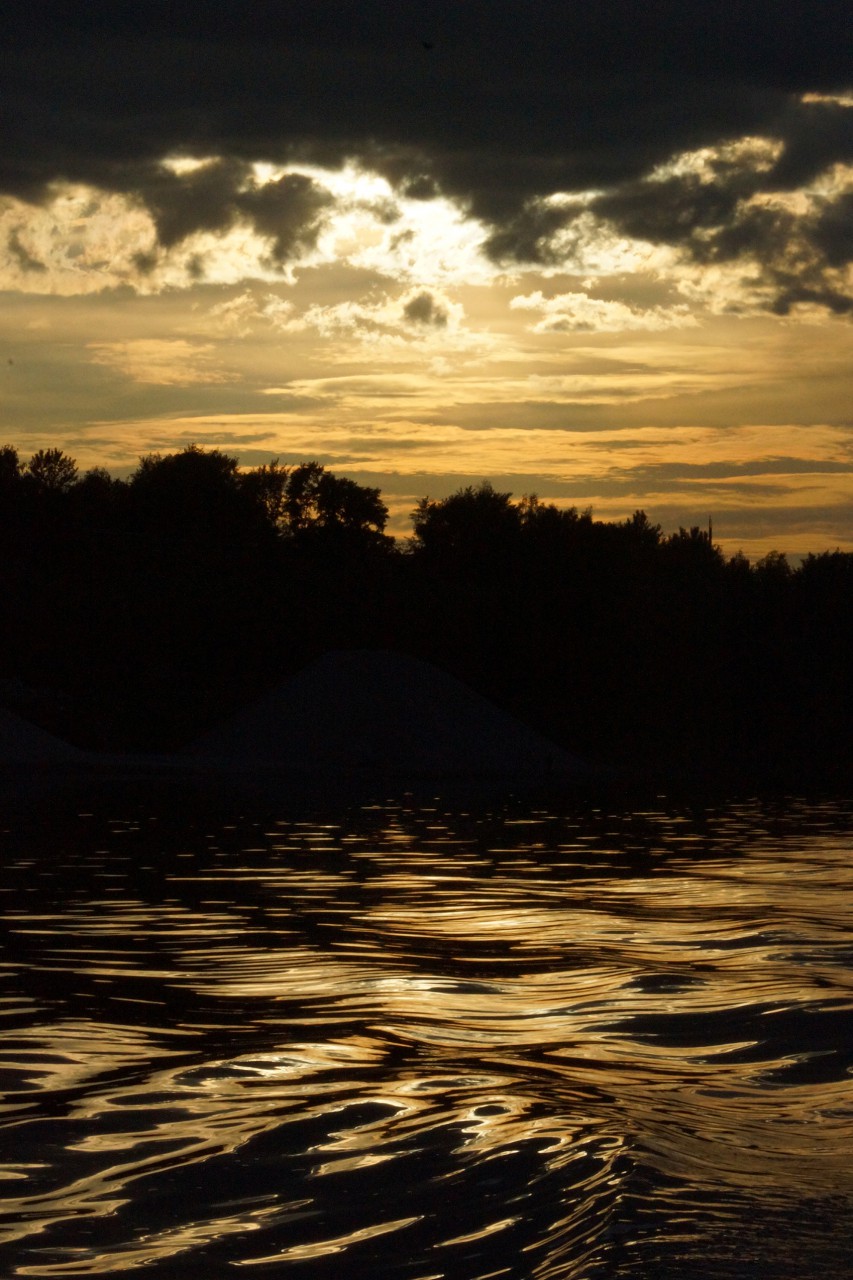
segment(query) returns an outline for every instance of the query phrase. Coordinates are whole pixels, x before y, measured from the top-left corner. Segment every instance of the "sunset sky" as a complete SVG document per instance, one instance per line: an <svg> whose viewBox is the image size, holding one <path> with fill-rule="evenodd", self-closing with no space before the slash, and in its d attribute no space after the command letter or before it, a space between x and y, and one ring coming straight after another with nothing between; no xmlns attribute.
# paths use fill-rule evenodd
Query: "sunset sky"
<svg viewBox="0 0 853 1280"><path fill-rule="evenodd" d="M313 459L382 490L400 534L416 501L489 478L496 487L622 519L639 507L668 530L713 519L716 538L728 552L853 550L853 24L849 0L516 1L197 3L90 1L19 6L4 18L0 162L1 436L23 454L58 445L87 467L128 474L141 454L197 443L238 455L243 466Z"/></svg>

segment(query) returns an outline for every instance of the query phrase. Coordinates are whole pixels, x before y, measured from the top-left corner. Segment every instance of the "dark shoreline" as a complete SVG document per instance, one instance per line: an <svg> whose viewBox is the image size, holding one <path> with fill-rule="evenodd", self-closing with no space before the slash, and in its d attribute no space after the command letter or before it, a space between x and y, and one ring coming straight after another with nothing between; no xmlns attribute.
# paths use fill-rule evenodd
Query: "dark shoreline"
<svg viewBox="0 0 853 1280"><path fill-rule="evenodd" d="M403 801L417 806L439 800L449 806L507 805L558 811L589 806L631 810L665 798L669 804L710 805L746 799L783 797L853 799L853 766L847 763L778 761L770 764L736 762L719 769L654 767L590 770L572 776L424 773L371 769L297 770L268 765L216 766L174 757L125 756L58 764L0 765L0 819L12 821L19 817L49 822L52 818L89 810L140 811L196 815L234 812L243 808L340 809Z"/></svg>

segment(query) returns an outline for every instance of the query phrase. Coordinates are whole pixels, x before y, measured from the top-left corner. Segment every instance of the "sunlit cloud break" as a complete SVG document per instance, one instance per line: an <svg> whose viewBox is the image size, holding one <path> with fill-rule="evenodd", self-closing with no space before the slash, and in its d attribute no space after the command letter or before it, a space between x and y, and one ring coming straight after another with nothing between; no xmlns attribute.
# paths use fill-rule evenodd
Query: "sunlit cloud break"
<svg viewBox="0 0 853 1280"><path fill-rule="evenodd" d="M593 298L587 294L573 292L546 297L540 290L527 295L519 295L512 298L509 305L513 309L539 312L541 318L529 327L536 333L585 332L621 332L631 330L662 330L674 327L688 327L698 323L685 303L671 307L654 307L643 310L618 301L609 301Z"/></svg>

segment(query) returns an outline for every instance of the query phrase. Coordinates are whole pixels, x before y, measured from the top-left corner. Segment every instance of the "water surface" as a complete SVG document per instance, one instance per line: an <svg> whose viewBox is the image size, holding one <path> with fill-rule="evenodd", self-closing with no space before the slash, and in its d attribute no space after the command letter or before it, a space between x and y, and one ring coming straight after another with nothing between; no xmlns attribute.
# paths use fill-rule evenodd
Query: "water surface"
<svg viewBox="0 0 853 1280"><path fill-rule="evenodd" d="M853 808L836 802L743 802L712 808L684 809L661 797L641 810L619 813L582 806L560 813L499 806L467 812L405 799L336 813L245 812L222 824L150 811L78 814L61 823L14 823L2 834L0 992L0 1274L11 1277L88 1277L130 1272L154 1280L202 1277L397 1277L408 1280L525 1280L848 1279L853 1272Z"/></svg>

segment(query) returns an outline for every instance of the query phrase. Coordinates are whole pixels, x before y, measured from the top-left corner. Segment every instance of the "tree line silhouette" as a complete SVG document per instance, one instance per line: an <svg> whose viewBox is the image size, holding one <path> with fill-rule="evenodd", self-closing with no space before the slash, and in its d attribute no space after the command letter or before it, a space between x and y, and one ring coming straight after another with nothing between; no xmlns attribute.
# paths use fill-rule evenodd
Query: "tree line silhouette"
<svg viewBox="0 0 853 1280"><path fill-rule="evenodd" d="M235 457L193 445L175 454L144 456L126 481L98 468L79 475L75 461L57 448L38 451L25 465L9 445L0 450L0 696L4 702L80 745L111 750L174 749L330 648L397 648L439 664L575 752L607 763L716 772L722 769L809 769L813 774L853 763L853 555L838 551L809 555L796 567L775 551L753 565L741 554L728 558L699 527L665 534L640 511L620 523L496 490L488 483L416 504L410 539L400 544L385 533L388 512L378 490L338 476L315 462L240 470Z"/></svg>

